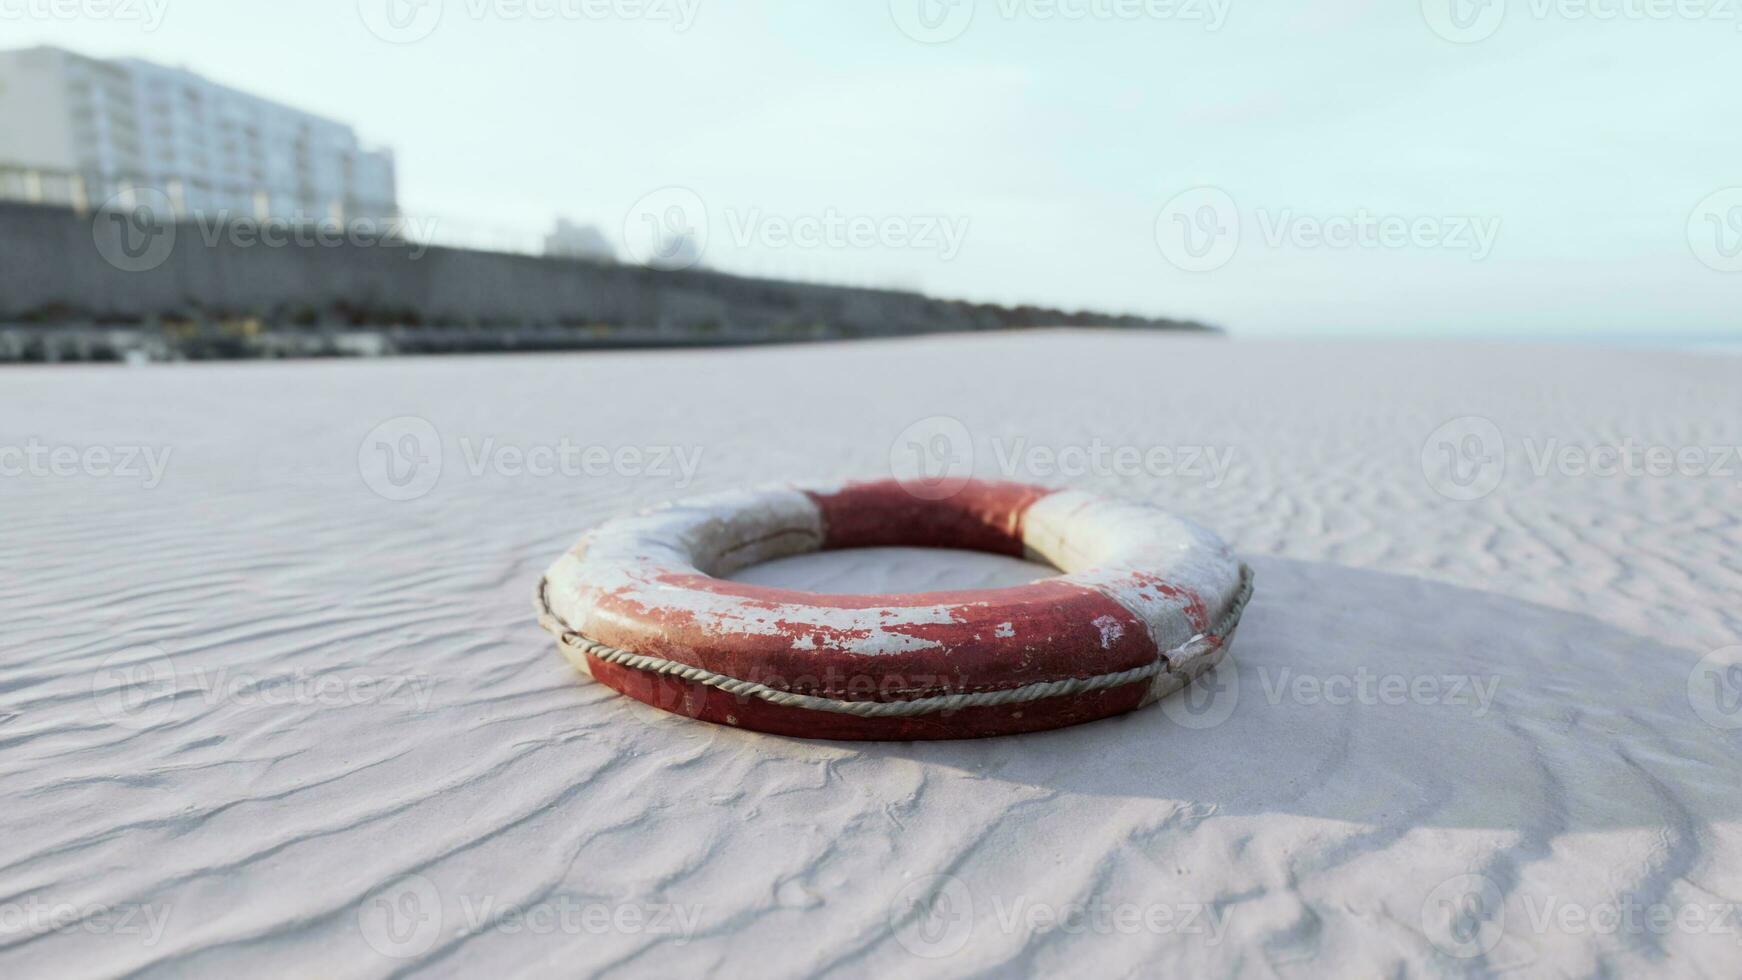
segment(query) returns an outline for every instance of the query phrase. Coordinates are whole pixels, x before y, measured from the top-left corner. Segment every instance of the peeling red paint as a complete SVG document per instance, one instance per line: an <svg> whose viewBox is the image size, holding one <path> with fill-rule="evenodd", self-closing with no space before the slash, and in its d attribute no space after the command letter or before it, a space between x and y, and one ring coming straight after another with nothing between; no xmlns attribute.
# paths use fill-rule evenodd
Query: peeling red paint
<svg viewBox="0 0 1742 980"><path fill-rule="evenodd" d="M1134 588L1151 590L1157 594L1178 601L1196 632L1201 633L1209 629L1211 622L1206 604L1196 591L1186 587L1175 585L1156 576L1140 572L1132 572L1131 577Z"/></svg>
<svg viewBox="0 0 1742 980"><path fill-rule="evenodd" d="M1021 531L1022 515L1032 503L1051 492L1044 488L1009 482L971 481L955 494L939 501L916 498L894 480L849 484L831 493L808 493L821 510L827 534L824 545L827 549L899 546L953 548L1019 556L1025 552Z"/></svg>
<svg viewBox="0 0 1742 980"><path fill-rule="evenodd" d="M885 620L900 620L902 610L944 607L950 621L937 623L892 622L880 629L927 642L924 649L871 656L854 655L850 643L868 638L869 630L834 627L776 617L769 632L722 631L684 610L652 607L617 593L602 595L595 601L601 615L588 635L599 642L762 682L769 676L790 678L816 669L818 663L834 664L845 676L891 674L941 676L988 688L1014 687L1063 676L1087 676L1127 669L1151 662L1158 654L1141 620L1102 593L1051 579L1007 589L908 594L838 596L770 588L697 576L661 576L663 583L729 597L754 597L759 607L772 611L798 607L868 611ZM1119 624L1119 637L1105 643L1100 620ZM844 687L823 687L805 692L844 697Z"/></svg>
<svg viewBox="0 0 1742 980"><path fill-rule="evenodd" d="M1206 631L1231 599L1239 568L1214 535L1153 508L1072 491L1059 494L1027 485L974 481L946 500L921 500L892 480L819 490L783 491L681 502L595 529L550 571L552 607L572 629L599 643L783 690L841 700L902 700L1008 689L1058 679L1096 677L1154 664L1163 651ZM1077 695L934 715L879 719L775 704L589 658L596 678L631 696L686 715L759 730L827 738L944 738L1050 728L1131 710L1153 689L1147 680ZM828 595L729 581L705 572L748 555L757 560L802 549L927 545L1021 555L1039 549L1073 571L1014 588L878 595Z"/></svg>

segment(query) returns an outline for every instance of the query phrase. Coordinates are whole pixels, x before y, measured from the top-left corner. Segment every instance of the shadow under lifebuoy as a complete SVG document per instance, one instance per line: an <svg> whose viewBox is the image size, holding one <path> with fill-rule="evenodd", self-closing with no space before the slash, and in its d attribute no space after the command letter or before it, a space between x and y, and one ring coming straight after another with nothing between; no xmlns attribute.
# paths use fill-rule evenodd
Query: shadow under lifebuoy
<svg viewBox="0 0 1742 980"><path fill-rule="evenodd" d="M1701 655L1641 638L1594 619L1499 595L1398 575L1295 560L1256 558L1257 589L1226 662L1192 688L1133 714L1053 732L958 742L851 743L861 760L900 758L954 768L974 777L1079 794L1185 800L1227 815L1275 812L1353 821L1405 816L1411 826L1512 828L1532 825L1551 813L1571 831L1735 818L1742 810L1735 766L1742 730L1715 726L1697 709L1689 677Z"/></svg>

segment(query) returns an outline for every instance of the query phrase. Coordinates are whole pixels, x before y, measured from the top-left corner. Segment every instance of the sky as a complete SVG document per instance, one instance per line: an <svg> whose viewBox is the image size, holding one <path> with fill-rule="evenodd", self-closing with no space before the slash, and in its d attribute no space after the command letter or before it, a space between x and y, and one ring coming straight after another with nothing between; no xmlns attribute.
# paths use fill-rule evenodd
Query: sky
<svg viewBox="0 0 1742 980"><path fill-rule="evenodd" d="M1742 0L1332 0L1309 4L1220 0L303 0L0 0L0 48L50 43L94 56L142 56L353 124L365 142L395 150L402 208L437 222L439 233L536 235L560 215L596 226L630 259L647 258L662 229L688 228L705 265L725 271L922 290L935 296L1195 319L1251 336L1461 336L1571 339L1742 336Z"/></svg>

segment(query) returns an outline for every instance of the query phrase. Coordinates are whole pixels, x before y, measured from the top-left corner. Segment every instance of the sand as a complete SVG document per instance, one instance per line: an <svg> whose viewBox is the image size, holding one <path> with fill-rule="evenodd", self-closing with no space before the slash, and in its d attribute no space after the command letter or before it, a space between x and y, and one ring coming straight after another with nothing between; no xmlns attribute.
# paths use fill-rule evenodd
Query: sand
<svg viewBox="0 0 1742 980"><path fill-rule="evenodd" d="M574 975L875 976L1235 973L1260 976L1658 973L1734 976L1742 953L1742 651L1742 459L1742 358L1503 345L1238 342L1146 335L1040 333L747 351L0 371L0 554L0 975ZM593 521L674 496L791 478L877 477L913 464L915 443L939 466L971 454L977 475L1084 487L1158 501L1221 532L1259 576L1232 658L1184 699L1059 733L962 743L819 743L710 727L627 700L575 674L534 622L529 595L540 571ZM742 578L835 591L1015 583L1045 572L1016 560L895 550L802 558L744 571ZM1705 452L1698 473L1619 472L1603 446Z"/></svg>

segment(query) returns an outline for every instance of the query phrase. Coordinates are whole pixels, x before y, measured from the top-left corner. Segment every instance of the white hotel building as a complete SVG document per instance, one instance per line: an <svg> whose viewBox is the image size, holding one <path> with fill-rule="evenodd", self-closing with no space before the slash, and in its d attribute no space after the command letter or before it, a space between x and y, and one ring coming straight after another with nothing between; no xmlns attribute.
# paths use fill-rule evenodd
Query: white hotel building
<svg viewBox="0 0 1742 980"><path fill-rule="evenodd" d="M307 220L389 217L397 213L393 156L389 150L364 150L350 126L208 81L191 72L135 59L93 59L50 46L0 52L0 197L97 208L114 195L151 187L164 193L179 213L227 214L240 218Z"/></svg>

